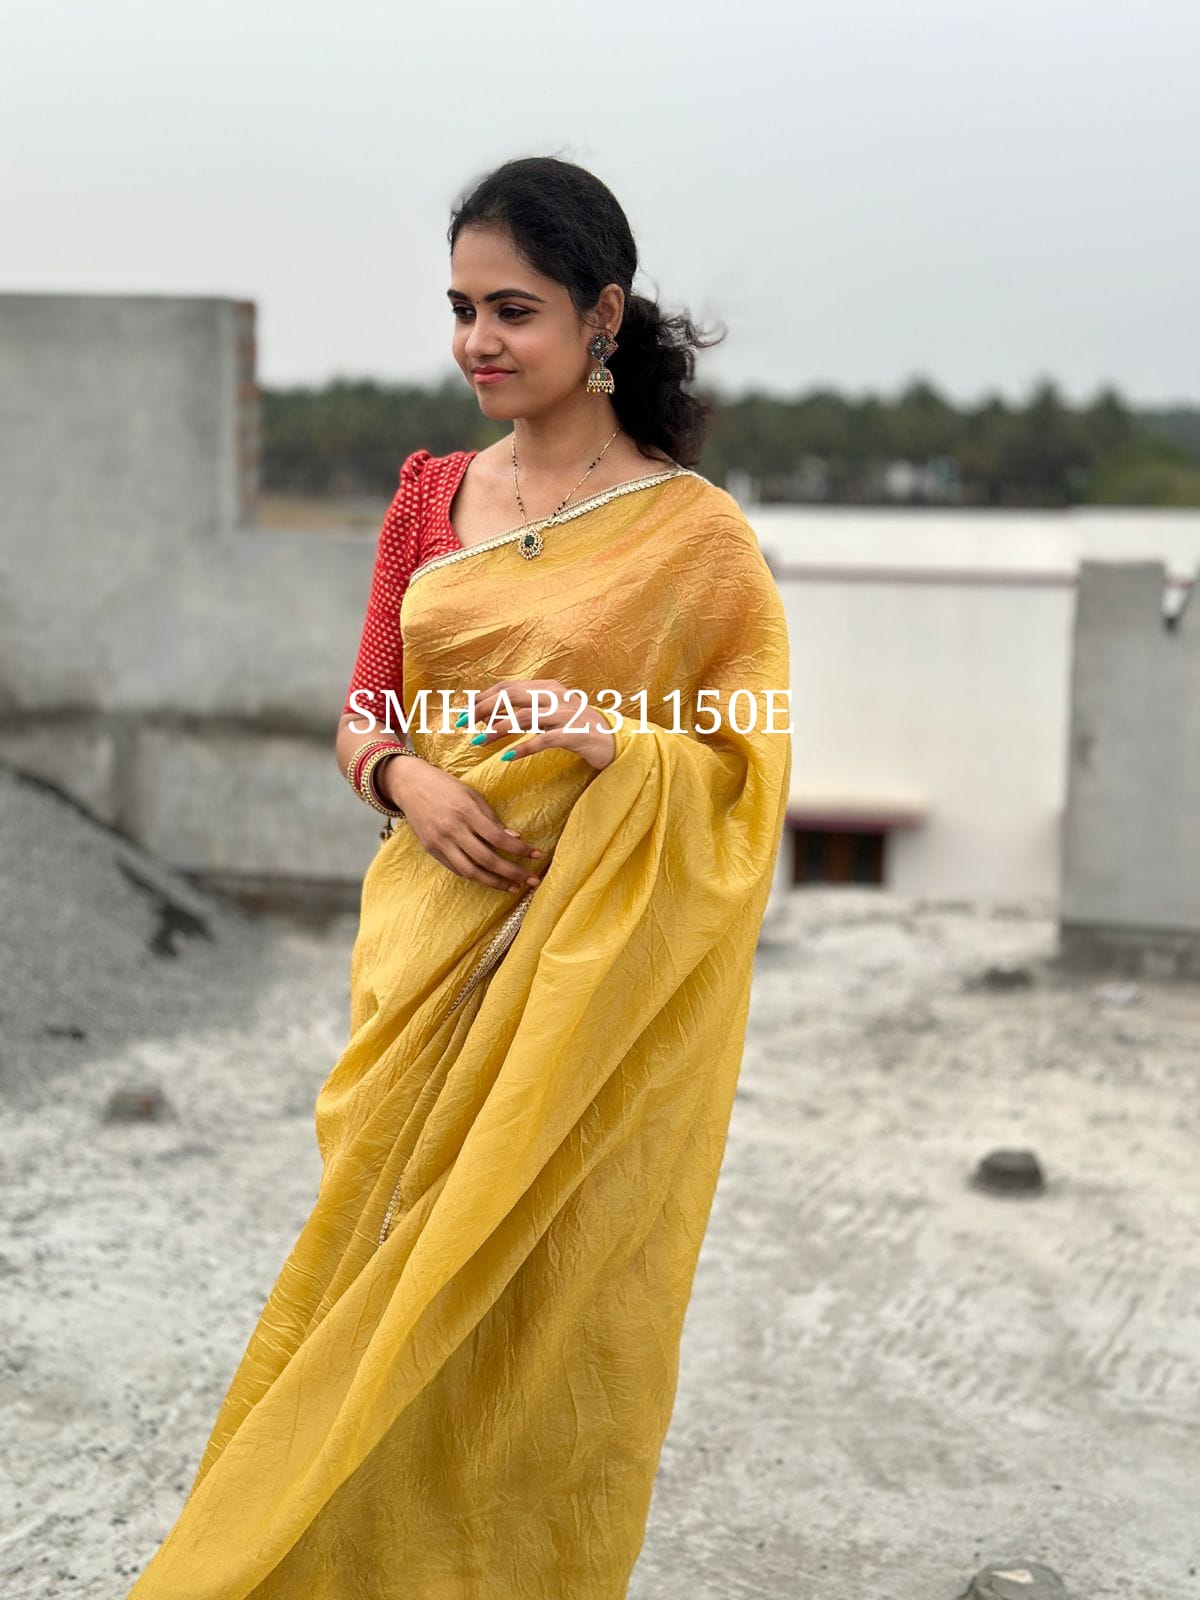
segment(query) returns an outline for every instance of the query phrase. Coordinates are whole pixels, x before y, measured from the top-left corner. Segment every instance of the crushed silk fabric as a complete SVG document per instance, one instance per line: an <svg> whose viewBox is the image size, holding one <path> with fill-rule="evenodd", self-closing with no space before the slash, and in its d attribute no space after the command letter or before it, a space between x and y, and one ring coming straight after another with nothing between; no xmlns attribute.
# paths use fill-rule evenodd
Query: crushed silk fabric
<svg viewBox="0 0 1200 1600"><path fill-rule="evenodd" d="M421 689L453 695L445 732L436 699L413 748L481 793L504 822L545 851L541 885L517 897L454 874L423 849L407 821L380 845L362 881L360 926L352 953L350 1039L315 1101L315 1133L323 1165L316 1201L249 1340L178 1519L128 1597L138 1600L622 1600L642 1544L657 1465L675 1400L682 1326L720 1169L744 1043L753 961L783 828L791 761L788 642L782 602L753 532L730 494L679 467L583 500L526 561L513 536L429 558L414 571L403 595L404 707L414 713ZM613 762L598 771L564 748L500 760L529 734L513 732L481 748L453 724L467 691L518 678L556 679L605 709L621 696Z"/></svg>

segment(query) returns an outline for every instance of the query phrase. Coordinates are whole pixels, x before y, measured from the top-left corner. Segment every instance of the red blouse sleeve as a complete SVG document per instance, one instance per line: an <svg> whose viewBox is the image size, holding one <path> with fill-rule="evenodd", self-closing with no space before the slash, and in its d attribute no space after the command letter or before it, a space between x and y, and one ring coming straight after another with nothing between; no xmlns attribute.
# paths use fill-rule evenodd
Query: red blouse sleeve
<svg viewBox="0 0 1200 1600"><path fill-rule="evenodd" d="M419 562L421 518L420 475L432 452L422 448L408 456L400 468L399 486L382 524L358 653L342 711L362 719L369 710L380 726L387 726L388 710L383 691L392 690L396 698L392 705L401 703L403 655L399 610L410 576Z"/></svg>

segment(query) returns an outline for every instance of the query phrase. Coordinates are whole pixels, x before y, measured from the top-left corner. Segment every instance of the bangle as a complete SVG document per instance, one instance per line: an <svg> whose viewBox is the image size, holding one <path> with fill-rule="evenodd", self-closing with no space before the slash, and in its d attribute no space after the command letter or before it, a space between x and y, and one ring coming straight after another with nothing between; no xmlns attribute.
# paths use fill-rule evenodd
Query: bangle
<svg viewBox="0 0 1200 1600"><path fill-rule="evenodd" d="M375 751L383 749L395 750L408 747L400 746L393 736L370 740L353 752L347 764L346 776L352 788L358 792L362 766L368 756Z"/></svg>
<svg viewBox="0 0 1200 1600"><path fill-rule="evenodd" d="M376 766L395 752L386 748L375 750L364 762L359 775L358 790L364 801L385 814L394 816L400 814L396 808L390 806L379 796L372 783L372 775Z"/></svg>
<svg viewBox="0 0 1200 1600"><path fill-rule="evenodd" d="M359 784L359 792L364 801L389 819L387 826L381 833L380 838L388 838L392 831L392 819L398 818L403 819L405 815L402 809L388 805L379 795L373 783L373 774L376 767L400 752L396 749L384 747L373 752L367 758L362 767Z"/></svg>
<svg viewBox="0 0 1200 1600"><path fill-rule="evenodd" d="M387 824L380 834L381 841L389 838L393 832L393 819L405 817L403 810L389 805L380 794L374 782L374 769L391 756L407 756L419 759L416 752L404 743L390 737L369 741L353 753L347 764L345 776L362 800L387 817Z"/></svg>
<svg viewBox="0 0 1200 1600"><path fill-rule="evenodd" d="M393 806L380 787L380 774L388 759L399 753L394 749L385 749L364 765L362 781L368 801L386 814L391 815L403 816L403 812Z"/></svg>

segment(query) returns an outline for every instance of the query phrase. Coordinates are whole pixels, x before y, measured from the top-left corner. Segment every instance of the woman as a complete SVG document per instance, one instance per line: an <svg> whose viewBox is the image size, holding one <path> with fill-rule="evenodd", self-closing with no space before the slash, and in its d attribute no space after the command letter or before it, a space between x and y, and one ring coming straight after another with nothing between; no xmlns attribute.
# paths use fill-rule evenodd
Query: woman
<svg viewBox="0 0 1200 1600"><path fill-rule="evenodd" d="M641 1546L655 1472L674 1400L682 1325L721 1160L743 1044L755 945L773 876L790 772L786 622L767 566L735 500L694 472L708 412L687 390L696 330L632 291L637 252L622 208L595 176L557 159L525 159L498 168L455 212L450 230L455 357L487 418L513 423L510 435L485 450L408 456L380 540L363 637L336 743L337 761L366 801L398 817L366 872L351 968L351 1040L318 1095L315 1117L323 1173L315 1205L251 1336L179 1520L131 1593L141 1600L619 1600Z"/></svg>

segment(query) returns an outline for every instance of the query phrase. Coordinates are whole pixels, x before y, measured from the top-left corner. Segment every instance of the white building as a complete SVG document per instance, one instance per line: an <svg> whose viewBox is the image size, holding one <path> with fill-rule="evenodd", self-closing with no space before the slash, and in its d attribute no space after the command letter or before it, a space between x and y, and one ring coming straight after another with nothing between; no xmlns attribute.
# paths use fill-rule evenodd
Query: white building
<svg viewBox="0 0 1200 1600"><path fill-rule="evenodd" d="M877 882L898 890L939 895L1055 896L1060 889L1061 833L1068 787L1071 659L1077 576L1081 560L1163 562L1163 617L1177 613L1200 569L1200 512L1148 510L980 511L750 506L746 510L781 587L790 628L794 741L791 803L776 884L822 881Z"/></svg>

